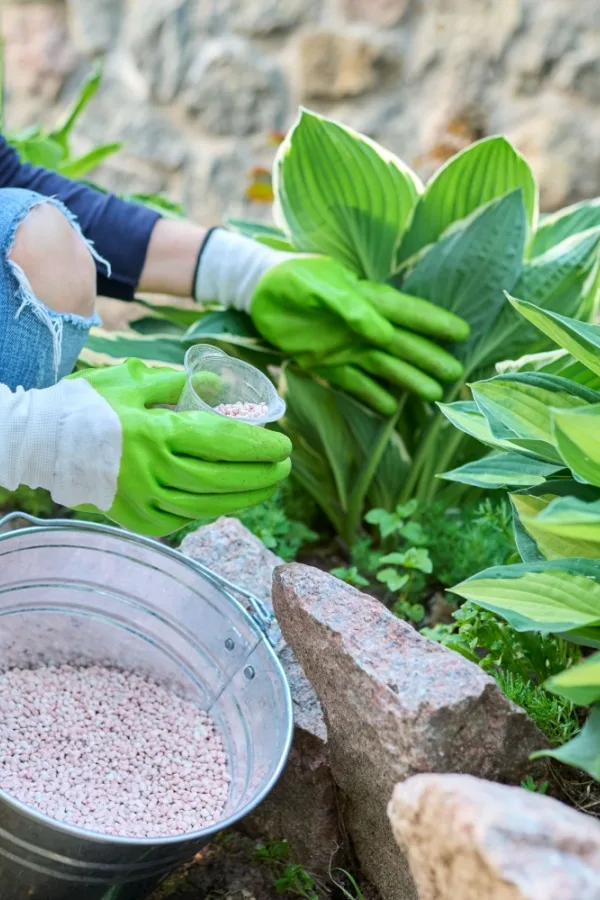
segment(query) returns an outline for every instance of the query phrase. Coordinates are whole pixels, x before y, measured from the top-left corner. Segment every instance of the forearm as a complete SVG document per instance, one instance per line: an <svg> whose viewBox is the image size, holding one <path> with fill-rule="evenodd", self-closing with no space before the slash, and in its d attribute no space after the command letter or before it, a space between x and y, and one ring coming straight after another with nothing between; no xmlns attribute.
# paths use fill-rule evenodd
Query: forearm
<svg viewBox="0 0 600 900"><path fill-rule="evenodd" d="M195 279L199 256L207 235L207 229L187 221L168 219L160 219L153 229L148 246L144 265L138 285L139 292L166 294L183 297L194 297Z"/></svg>

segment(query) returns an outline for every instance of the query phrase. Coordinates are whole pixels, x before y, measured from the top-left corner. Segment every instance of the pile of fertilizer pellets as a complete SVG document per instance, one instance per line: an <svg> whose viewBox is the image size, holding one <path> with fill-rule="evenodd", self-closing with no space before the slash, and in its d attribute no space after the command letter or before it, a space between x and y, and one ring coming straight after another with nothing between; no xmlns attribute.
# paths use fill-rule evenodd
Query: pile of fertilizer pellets
<svg viewBox="0 0 600 900"><path fill-rule="evenodd" d="M267 415L269 408L267 403L261 402L257 403L236 401L236 403L228 404L220 404L213 409L225 416L248 418L257 418Z"/></svg>
<svg viewBox="0 0 600 900"><path fill-rule="evenodd" d="M65 665L27 669L12 669L0 675L0 790L54 820L101 834L135 838L149 838L181 835L212 825L221 818L228 796L230 779L223 740L210 718L196 706L149 679L137 674L99 666L80 668Z"/></svg>

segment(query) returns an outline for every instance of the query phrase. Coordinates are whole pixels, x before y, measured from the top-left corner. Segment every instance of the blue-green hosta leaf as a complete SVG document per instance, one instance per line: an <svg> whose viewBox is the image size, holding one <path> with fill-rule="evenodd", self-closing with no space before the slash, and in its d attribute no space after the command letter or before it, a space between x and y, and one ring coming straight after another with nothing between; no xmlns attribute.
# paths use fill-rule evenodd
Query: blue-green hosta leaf
<svg viewBox="0 0 600 900"><path fill-rule="evenodd" d="M548 463L514 453L492 453L482 458L445 473L439 477L446 480L488 489L501 488L528 487L544 483L549 476L561 471L562 466Z"/></svg>
<svg viewBox="0 0 600 900"><path fill-rule="evenodd" d="M554 693L565 698L578 706L587 706L600 701L600 653L596 653L584 661L565 670L557 675L552 677L545 682L545 687Z"/></svg>
<svg viewBox="0 0 600 900"><path fill-rule="evenodd" d="M417 176L397 158L369 139L331 120L303 109L298 120L280 147L274 165L275 215L296 249L303 252L326 254L336 258L360 275L376 281L385 281L393 270L400 237L407 225L422 186Z"/></svg>
<svg viewBox="0 0 600 900"><path fill-rule="evenodd" d="M206 335L224 335L258 339L259 335L251 319L247 314L231 309L212 311L192 323L185 335L185 339L189 341L199 340Z"/></svg>
<svg viewBox="0 0 600 900"><path fill-rule="evenodd" d="M509 441L533 452L551 462L561 463L561 458L554 446L551 409L564 409L569 410L599 402L600 394L556 376L529 372L501 375L472 385L473 396L480 410L487 419L491 431L495 438Z"/></svg>
<svg viewBox="0 0 600 900"><path fill-rule="evenodd" d="M544 254L524 263L514 291L519 298L538 307L580 319L588 319L594 309L598 292L598 266L600 239L600 227L564 241ZM496 322L478 348L477 366L489 365L509 358L513 358L526 351L543 350L552 345L531 323L526 324L510 303L506 302Z"/></svg>
<svg viewBox="0 0 600 900"><path fill-rule="evenodd" d="M540 309L527 302L509 296L510 303L530 322L560 347L566 350L574 357L596 374L600 374L600 327L588 323L565 317L555 312Z"/></svg>
<svg viewBox="0 0 600 900"><path fill-rule="evenodd" d="M553 432L555 444L563 460L577 478L592 485L600 486L600 403L577 410L552 411Z"/></svg>
<svg viewBox="0 0 600 900"><path fill-rule="evenodd" d="M391 280L392 285L407 293L427 299L467 320L471 328L471 335L467 340L451 347L451 351L463 362L468 373L478 363L480 343L485 341L505 302L503 292L508 284L514 285L521 269L526 232L525 212L520 192L516 191L498 200L493 201L453 228L435 244L420 256L405 278L400 274Z"/></svg>
<svg viewBox="0 0 600 900"><path fill-rule="evenodd" d="M179 366L183 364L186 347L179 338L168 335L155 335L148 337L138 335L134 332L109 332L99 328L93 328L89 334L85 349L82 354L84 361L97 365L104 363L116 364L130 358L139 358L145 361L153 363L169 364Z"/></svg>
<svg viewBox="0 0 600 900"><path fill-rule="evenodd" d="M552 247L571 236L600 225L600 198L586 200L560 210L555 213L546 216L540 222L532 242L531 255L536 256L543 254Z"/></svg>
<svg viewBox="0 0 600 900"><path fill-rule="evenodd" d="M452 158L435 174L427 185L416 207L410 227L401 243L400 260L407 260L424 247L437 241L446 229L454 223L467 217L480 207L517 189L522 191L529 226L535 228L538 208L538 194L535 179L527 162L503 136L493 136L473 144Z"/></svg>
<svg viewBox="0 0 600 900"><path fill-rule="evenodd" d="M531 371L560 376L590 389L600 392L600 376L594 373L565 351L556 349L556 350L523 356L518 360L511 361L507 360L495 367L498 374L505 374Z"/></svg>
<svg viewBox="0 0 600 900"><path fill-rule="evenodd" d="M579 734L565 745L556 749L535 752L532 757L550 756L566 764L583 770L595 779L600 781L600 706L596 705L592 710L583 728Z"/></svg>
<svg viewBox="0 0 600 900"><path fill-rule="evenodd" d="M438 404L439 408L449 421L460 430L490 447L496 449L519 453L532 458L539 458L537 454L508 440L499 439L494 436L486 419L479 409L476 403L471 401L460 401L449 404Z"/></svg>
<svg viewBox="0 0 600 900"><path fill-rule="evenodd" d="M507 620L518 631L536 631L565 634L600 625L600 560L576 559L551 560L490 568L457 585L452 591L462 597L472 601Z"/></svg>

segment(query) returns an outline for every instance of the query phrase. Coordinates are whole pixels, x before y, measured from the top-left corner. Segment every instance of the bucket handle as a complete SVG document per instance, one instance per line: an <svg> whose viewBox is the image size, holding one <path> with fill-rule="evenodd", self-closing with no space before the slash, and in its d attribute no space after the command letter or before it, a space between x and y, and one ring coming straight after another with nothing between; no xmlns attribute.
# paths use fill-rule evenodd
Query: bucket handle
<svg viewBox="0 0 600 900"><path fill-rule="evenodd" d="M279 632L275 618L264 602L250 592L219 575L201 563L151 538L140 536L121 528L81 520L63 519L43 519L21 511L13 511L0 518L0 532L7 525L22 519L35 527L66 527L84 530L90 530L119 535L130 535L138 541L150 547L183 559L213 584L224 589L229 594L234 593L243 597L248 603L252 611L251 614L267 641L274 647L278 642ZM19 531L23 526L10 529L10 531Z"/></svg>

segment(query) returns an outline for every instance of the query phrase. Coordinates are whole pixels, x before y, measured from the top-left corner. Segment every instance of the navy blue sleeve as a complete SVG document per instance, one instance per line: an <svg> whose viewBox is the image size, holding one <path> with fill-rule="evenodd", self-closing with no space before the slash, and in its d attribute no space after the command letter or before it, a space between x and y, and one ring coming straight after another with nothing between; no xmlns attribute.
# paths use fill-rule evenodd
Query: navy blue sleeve
<svg viewBox="0 0 600 900"><path fill-rule="evenodd" d="M109 262L111 267L111 278L107 277L105 267L97 263L98 279L98 291L100 295L126 300L133 299L143 268L151 234L160 215L140 205L125 202L113 195L105 194L90 187L70 180L51 171L21 163L17 153L0 134L0 187L18 187L28 189L43 195L57 197L76 216L84 236L93 243L98 254Z"/></svg>

